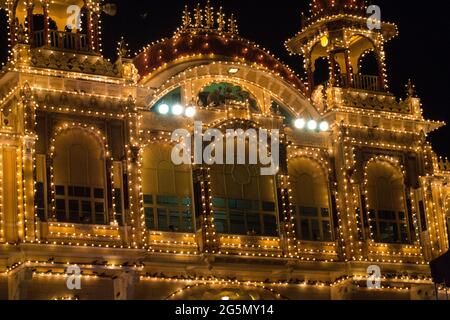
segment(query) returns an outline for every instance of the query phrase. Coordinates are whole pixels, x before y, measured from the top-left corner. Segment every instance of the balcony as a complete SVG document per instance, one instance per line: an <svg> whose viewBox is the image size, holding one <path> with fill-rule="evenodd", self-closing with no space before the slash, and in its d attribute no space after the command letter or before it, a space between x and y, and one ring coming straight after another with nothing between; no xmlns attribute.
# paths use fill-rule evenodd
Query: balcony
<svg viewBox="0 0 450 320"><path fill-rule="evenodd" d="M88 43L87 35L75 33L67 32L52 30L49 31L49 37L48 44L45 40L45 34L44 29L40 31L34 32L33 37L32 47L36 48L46 46L55 49L71 51L81 51L86 52L90 51Z"/></svg>
<svg viewBox="0 0 450 320"><path fill-rule="evenodd" d="M347 87L356 89L369 91L380 92L385 91L381 84L380 77L378 76L366 75L354 74L350 75L351 83L348 82L347 74L341 74L338 79L337 85L341 87Z"/></svg>

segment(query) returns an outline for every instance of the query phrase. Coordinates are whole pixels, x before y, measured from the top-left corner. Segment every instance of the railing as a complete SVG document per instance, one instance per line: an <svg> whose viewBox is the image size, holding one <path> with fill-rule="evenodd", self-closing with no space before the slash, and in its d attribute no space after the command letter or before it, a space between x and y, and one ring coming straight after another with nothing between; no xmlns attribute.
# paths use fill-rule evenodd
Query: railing
<svg viewBox="0 0 450 320"><path fill-rule="evenodd" d="M350 87L356 89L371 91L384 91L380 83L380 78L377 76L367 75L353 74L350 76L351 80L351 83L348 82L347 74L341 74L338 80L339 81L338 85L344 87Z"/></svg>
<svg viewBox="0 0 450 320"><path fill-rule="evenodd" d="M87 37L87 35L68 32L64 32L60 31L50 30L49 33L48 44L45 38L44 30L34 32L32 47L38 47L47 46L55 49L59 49L75 51L89 51L89 47Z"/></svg>

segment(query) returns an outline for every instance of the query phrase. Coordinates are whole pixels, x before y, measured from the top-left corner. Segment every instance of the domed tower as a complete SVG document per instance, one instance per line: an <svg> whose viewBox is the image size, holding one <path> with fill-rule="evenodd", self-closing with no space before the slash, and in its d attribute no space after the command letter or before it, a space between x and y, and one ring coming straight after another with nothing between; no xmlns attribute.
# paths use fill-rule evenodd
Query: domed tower
<svg viewBox="0 0 450 320"><path fill-rule="evenodd" d="M384 47L385 43L397 35L397 28L394 24L381 22L377 19L378 7L367 7L366 0L311 0L310 7L310 14L303 17L301 31L285 43L290 53L302 55L304 60L304 67L307 73L308 85L310 94L319 85L326 83L331 86L344 87L372 91L388 91L386 75ZM320 67L326 71L326 78L318 76ZM369 60L370 68L364 66L365 60ZM365 69L371 69L370 73Z"/></svg>

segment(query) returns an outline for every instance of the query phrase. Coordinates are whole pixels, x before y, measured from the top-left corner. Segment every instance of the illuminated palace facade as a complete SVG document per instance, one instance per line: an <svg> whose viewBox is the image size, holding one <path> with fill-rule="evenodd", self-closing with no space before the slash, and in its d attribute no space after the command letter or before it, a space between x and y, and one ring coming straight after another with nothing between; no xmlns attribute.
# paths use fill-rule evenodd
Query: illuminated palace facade
<svg viewBox="0 0 450 320"><path fill-rule="evenodd" d="M101 56L101 14L108 9L98 0L2 0L1 5L8 15L10 56L0 75L0 299L429 299L434 293L427 262L449 249L448 232L450 189L450 164L439 158L426 138L428 133L441 127L443 123L426 120L412 85L407 86L406 98L399 99L389 93L385 64L384 44L398 34L396 25L382 22L379 29L369 30L364 0L313 0L299 32L286 42L286 49L302 57L306 73L303 79L258 45L239 36L236 19L210 6L185 9L181 25L172 36L151 44L131 58L124 42L119 43L117 61L113 63ZM258 165L173 165L171 133L181 127L193 132L194 120L203 121L204 128L280 130L280 169L275 176L260 176ZM368 267L378 265L381 271L381 289L367 287ZM67 29L67 6L81 7L81 25ZM69 290L67 268L71 266L81 270L81 289ZM321 78L320 69L325 68L328 77Z"/></svg>

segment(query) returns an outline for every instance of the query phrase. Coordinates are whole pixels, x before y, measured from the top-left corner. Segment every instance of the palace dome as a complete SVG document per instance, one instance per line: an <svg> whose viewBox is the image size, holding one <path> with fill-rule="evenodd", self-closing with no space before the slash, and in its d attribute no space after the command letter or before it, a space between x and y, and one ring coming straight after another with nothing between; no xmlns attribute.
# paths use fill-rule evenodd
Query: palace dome
<svg viewBox="0 0 450 320"><path fill-rule="evenodd" d="M207 6L203 11L198 8L194 11L194 19L186 9L183 15L183 24L175 33L173 37L163 39L144 48L134 59L134 63L142 80L157 73L183 63L197 61L221 61L239 63L268 71L280 77L303 92L307 92L305 85L295 72L283 64L273 55L253 42L239 36L236 22L232 16L227 22L223 14L223 19L213 19L209 21L208 15L222 17L221 11L214 13L208 13L212 8Z"/></svg>

